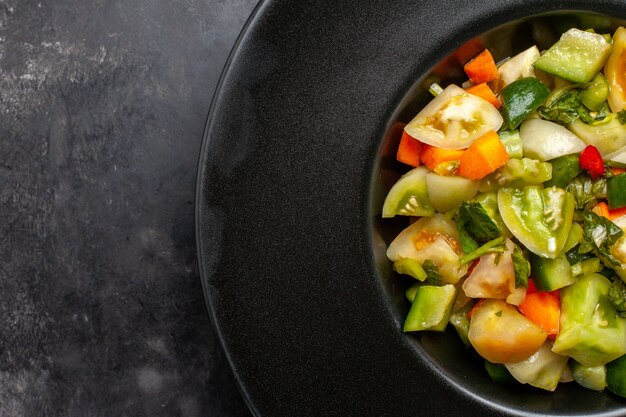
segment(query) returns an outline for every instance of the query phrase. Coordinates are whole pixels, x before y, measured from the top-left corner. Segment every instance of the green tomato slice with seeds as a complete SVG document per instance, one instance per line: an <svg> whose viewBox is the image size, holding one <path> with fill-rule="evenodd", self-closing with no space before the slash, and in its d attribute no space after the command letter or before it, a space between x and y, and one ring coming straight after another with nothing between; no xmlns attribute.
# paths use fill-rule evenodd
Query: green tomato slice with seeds
<svg viewBox="0 0 626 417"><path fill-rule="evenodd" d="M388 194L383 205L382 214L382 218L390 218L396 215L413 216L432 216L435 210L430 202L428 197L427 176L430 171L425 167L419 167L410 171L404 175L393 185Z"/></svg>
<svg viewBox="0 0 626 417"><path fill-rule="evenodd" d="M451 84L444 89L438 96L433 99L405 126L405 130L408 134L424 143L444 149L464 149L468 147L477 139L492 130L498 131L502 125L503 119L498 110L486 100L467 92L458 86Z"/></svg>
<svg viewBox="0 0 626 417"><path fill-rule="evenodd" d="M568 236L572 223L575 205L574 197L562 189L554 187L544 189L540 186L527 186L521 189L511 188L501 188L498 192L498 209L505 224L512 234L525 246L532 252L541 257L553 259L562 251Z"/></svg>

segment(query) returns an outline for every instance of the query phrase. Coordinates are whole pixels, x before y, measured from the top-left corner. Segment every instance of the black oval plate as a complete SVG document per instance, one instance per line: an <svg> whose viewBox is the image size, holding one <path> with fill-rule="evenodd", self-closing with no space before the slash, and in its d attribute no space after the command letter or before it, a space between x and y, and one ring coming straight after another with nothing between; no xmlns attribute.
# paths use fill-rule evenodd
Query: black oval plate
<svg viewBox="0 0 626 417"><path fill-rule="evenodd" d="M236 377L253 413L260 416L302 416L569 415L625 415L626 402L610 394L589 392L570 384L550 394L524 387L494 384L452 333L404 335L400 328L406 308L399 281L386 278L385 242L376 230L381 157L385 152L385 136L417 81L441 60L467 40L510 21L557 10L593 10L625 18L626 2L584 0L551 2L543 0L457 1L410 1L342 0L325 2L267 1L258 6L232 53L209 114L200 163L197 199L197 233L199 257L205 294L212 318Z"/></svg>

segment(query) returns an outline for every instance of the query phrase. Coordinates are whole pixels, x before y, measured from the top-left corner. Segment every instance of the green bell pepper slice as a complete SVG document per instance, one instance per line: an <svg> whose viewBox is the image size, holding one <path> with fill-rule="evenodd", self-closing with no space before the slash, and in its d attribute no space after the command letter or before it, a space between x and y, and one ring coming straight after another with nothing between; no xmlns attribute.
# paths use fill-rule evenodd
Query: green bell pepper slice
<svg viewBox="0 0 626 417"><path fill-rule="evenodd" d="M606 383L608 390L619 396L626 398L626 356L623 356L606 365Z"/></svg>
<svg viewBox="0 0 626 417"><path fill-rule="evenodd" d="M503 102L504 114L507 121L509 129L516 129L528 116L539 108L545 101L549 95L550 90L536 78L532 77L525 77L513 82L504 88L501 92L501 97Z"/></svg>
<svg viewBox="0 0 626 417"><path fill-rule="evenodd" d="M547 187L555 186L561 188L565 188L567 184L582 172L579 160L579 154L571 154L555 158L550 161L552 168L552 174L551 179L543 184Z"/></svg>
<svg viewBox="0 0 626 417"><path fill-rule="evenodd" d="M626 206L626 173L621 173L623 174L616 175L612 177L607 180L607 191L608 203L609 209L614 209L624 207Z"/></svg>
<svg viewBox="0 0 626 417"><path fill-rule="evenodd" d="M501 188L498 192L498 209L504 223L508 229L524 246L537 255L546 258L554 259L560 254L567 240L572 223L575 206L574 196L562 189L554 187L544 189L540 186L527 186L521 189L515 188Z"/></svg>

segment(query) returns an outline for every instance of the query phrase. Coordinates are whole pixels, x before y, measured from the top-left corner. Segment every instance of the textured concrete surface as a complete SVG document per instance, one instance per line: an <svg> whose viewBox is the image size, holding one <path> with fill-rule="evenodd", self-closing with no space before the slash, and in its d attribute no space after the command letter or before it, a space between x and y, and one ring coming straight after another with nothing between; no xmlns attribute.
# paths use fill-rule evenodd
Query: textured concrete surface
<svg viewBox="0 0 626 417"><path fill-rule="evenodd" d="M194 234L194 197L197 163L206 114L224 62L256 0L98 0L82 1L0 0L0 298L0 416L248 416L206 312L196 262Z"/></svg>

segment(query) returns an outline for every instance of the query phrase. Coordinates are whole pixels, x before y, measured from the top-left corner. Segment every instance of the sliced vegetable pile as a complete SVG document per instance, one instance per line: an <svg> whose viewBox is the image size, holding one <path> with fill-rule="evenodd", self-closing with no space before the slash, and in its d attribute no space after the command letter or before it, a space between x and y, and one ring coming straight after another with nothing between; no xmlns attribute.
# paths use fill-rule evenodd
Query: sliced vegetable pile
<svg viewBox="0 0 626 417"><path fill-rule="evenodd" d="M435 96L404 128L396 159L413 167L395 183L387 195L382 212L382 217L410 216L411 223L391 242L386 253L397 272L415 279L406 294L411 304L403 331L444 331L450 322L464 342L485 359L486 370L495 381L516 381L553 392L559 382L574 381L594 391L605 389L626 398L626 165L626 29L620 26L612 36L576 29L567 30L553 46L542 53L535 45L498 65L486 49L463 67L469 79L463 86L432 84L430 91Z"/></svg>

